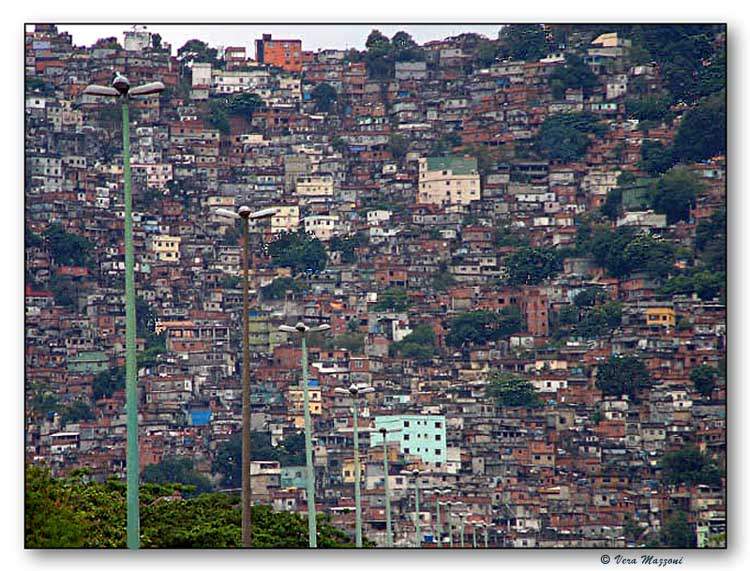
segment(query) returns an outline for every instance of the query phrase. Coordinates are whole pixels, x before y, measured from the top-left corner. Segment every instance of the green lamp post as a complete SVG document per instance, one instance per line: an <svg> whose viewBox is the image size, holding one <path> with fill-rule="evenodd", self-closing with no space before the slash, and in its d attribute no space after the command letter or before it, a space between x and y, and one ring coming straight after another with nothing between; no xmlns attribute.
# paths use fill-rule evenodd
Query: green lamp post
<svg viewBox="0 0 750 571"><path fill-rule="evenodd" d="M304 427L307 477L306 478L306 489L308 513L309 548L317 548L317 526L315 500L315 474L313 462L312 435L312 423L310 409L308 369L307 338L308 333L322 332L330 329L330 325L324 324L314 327L308 326L302 322L298 322L294 327L285 325L280 326L279 330L288 333L301 335L301 360L304 414Z"/></svg>
<svg viewBox="0 0 750 571"><path fill-rule="evenodd" d="M127 476L127 547L131 549L140 549L139 490L138 410L137 395L136 322L133 232L131 171L130 162L129 102L132 97L152 95L160 93L165 89L163 83L157 81L131 88L128 78L116 72L111 86L89 85L82 91L85 95L120 98L122 117L124 198L125 285L126 321L125 347L126 353L125 361L127 432L126 468Z"/></svg>
<svg viewBox="0 0 750 571"><path fill-rule="evenodd" d="M361 470L359 457L358 420L359 398L363 395L374 392L375 388L365 385L352 384L348 389L339 388L333 389L336 393L350 396L352 400L353 434L353 445L355 477L354 487L355 497L355 544L357 548L362 548L362 524L361 493L360 489L361 481Z"/></svg>

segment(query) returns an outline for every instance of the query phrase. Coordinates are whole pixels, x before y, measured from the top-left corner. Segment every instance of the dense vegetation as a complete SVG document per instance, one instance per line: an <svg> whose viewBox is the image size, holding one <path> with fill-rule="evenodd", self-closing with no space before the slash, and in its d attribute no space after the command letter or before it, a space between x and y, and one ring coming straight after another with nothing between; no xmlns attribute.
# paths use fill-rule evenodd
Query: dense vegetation
<svg viewBox="0 0 750 571"><path fill-rule="evenodd" d="M124 548L126 540L125 484L112 479L104 484L87 482L80 472L67 478L52 478L46 470L31 466L26 473L25 518L25 544L27 548ZM235 548L241 546L241 515L239 496L218 493L202 494L186 499L181 498L183 493L193 493L194 487L177 484L143 484L140 491L141 510L141 543L143 548ZM254 506L253 511L252 541L255 548L307 548L307 522L293 512L273 512L268 506ZM321 515L318 524L318 547L354 547L347 534L329 524Z"/></svg>

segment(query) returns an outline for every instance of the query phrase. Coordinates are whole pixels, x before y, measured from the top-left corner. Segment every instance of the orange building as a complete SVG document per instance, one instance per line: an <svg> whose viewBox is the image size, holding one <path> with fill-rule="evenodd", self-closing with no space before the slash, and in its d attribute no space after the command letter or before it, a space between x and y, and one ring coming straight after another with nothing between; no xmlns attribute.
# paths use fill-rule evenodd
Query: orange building
<svg viewBox="0 0 750 571"><path fill-rule="evenodd" d="M302 68L302 59L301 40L279 39L273 40L271 34L263 34L262 38L255 41L256 49L256 60L261 63L277 66L289 72L301 72Z"/></svg>

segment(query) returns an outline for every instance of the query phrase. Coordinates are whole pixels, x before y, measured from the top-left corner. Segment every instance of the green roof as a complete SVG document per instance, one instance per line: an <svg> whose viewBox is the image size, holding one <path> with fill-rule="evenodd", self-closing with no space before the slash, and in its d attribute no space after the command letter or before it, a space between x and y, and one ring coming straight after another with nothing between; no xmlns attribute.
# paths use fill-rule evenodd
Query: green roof
<svg viewBox="0 0 750 571"><path fill-rule="evenodd" d="M427 169L430 171L450 171L455 175L466 175L477 174L478 168L477 159L473 157L448 156L427 157Z"/></svg>

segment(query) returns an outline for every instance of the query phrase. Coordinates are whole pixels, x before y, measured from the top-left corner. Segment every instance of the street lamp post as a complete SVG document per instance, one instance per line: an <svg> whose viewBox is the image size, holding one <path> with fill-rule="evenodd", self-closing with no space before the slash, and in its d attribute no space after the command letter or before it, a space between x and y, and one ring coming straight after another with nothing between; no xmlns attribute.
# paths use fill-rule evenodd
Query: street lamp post
<svg viewBox="0 0 750 571"><path fill-rule="evenodd" d="M127 547L131 549L140 549L139 492L138 410L137 395L136 324L132 206L132 194L130 156L129 115L129 101L131 97L158 94L164 90L164 84L157 81L131 88L129 82L125 76L116 73L111 86L89 85L82 92L87 95L119 98L121 103L122 117L124 197L125 284L126 318L125 348L126 352L126 393L127 439L126 467L127 475Z"/></svg>
<svg viewBox="0 0 750 571"><path fill-rule="evenodd" d="M308 326L302 322L298 322L294 327L285 325L279 326L280 331L301 335L301 359L304 413L304 427L307 477L306 478L306 489L308 513L308 523L309 545L312 549L317 547L317 528L315 498L315 475L313 463L312 436L312 423L310 411L308 369L307 338L308 333L321 332L330 329L330 325L325 324L315 327Z"/></svg>
<svg viewBox="0 0 750 571"><path fill-rule="evenodd" d="M249 314L249 230L250 220L257 220L271 217L279 210L275 208L269 208L253 212L248 206L242 206L236 211L220 208L213 211L217 215L232 219L242 219L242 226L243 246L242 250L243 278L243 333L242 337L243 351L242 376L242 490L242 541L243 547L248 548L252 546L251 530L252 516L252 496L250 471L251 461L251 445L250 441L251 421L250 380Z"/></svg>
<svg viewBox="0 0 750 571"><path fill-rule="evenodd" d="M476 523L472 523L472 548L476 549L477 548L477 544L476 527L477 527Z"/></svg>
<svg viewBox="0 0 750 571"><path fill-rule="evenodd" d="M408 476L410 475L414 477L415 487L415 539L416 547L421 547L422 540L421 527L420 513L419 482L420 470L416 469L410 470L412 471L405 470L401 473Z"/></svg>
<svg viewBox="0 0 750 571"><path fill-rule="evenodd" d="M362 519L360 489L361 472L359 458L358 421L359 396L374 392L374 388L369 386L363 385L352 384L348 389L336 388L335 393L350 395L352 399L353 433L354 460L355 478L354 486L355 496L355 510L356 514L355 527L355 543L358 548L362 548Z"/></svg>
<svg viewBox="0 0 750 571"><path fill-rule="evenodd" d="M454 503L449 500L444 504L447 508L446 513L446 517L448 526L449 546L451 549L453 546L453 535L452 518L451 507Z"/></svg>
<svg viewBox="0 0 750 571"><path fill-rule="evenodd" d="M484 527L484 542L485 548L489 548L489 531L490 525L489 523L485 523L483 527Z"/></svg>
<svg viewBox="0 0 750 571"><path fill-rule="evenodd" d="M460 547L463 548L465 547L465 527L466 513L459 513L460 527Z"/></svg>
<svg viewBox="0 0 750 571"><path fill-rule="evenodd" d="M385 503L386 525L386 547L393 547L392 522L390 489L389 475L388 458L387 435L389 434L401 432L401 429L395 429L389 430L382 426L379 431L383 439L384 469L384 489Z"/></svg>

